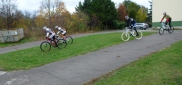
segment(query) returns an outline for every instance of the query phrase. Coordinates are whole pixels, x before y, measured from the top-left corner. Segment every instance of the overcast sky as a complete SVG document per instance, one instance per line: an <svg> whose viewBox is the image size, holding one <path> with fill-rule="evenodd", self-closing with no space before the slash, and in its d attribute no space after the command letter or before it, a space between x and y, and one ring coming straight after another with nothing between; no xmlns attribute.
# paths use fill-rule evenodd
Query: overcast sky
<svg viewBox="0 0 182 85"><path fill-rule="evenodd" d="M39 9L40 5L40 2L43 0L17 0L18 5L18 9L24 11L34 12L35 11ZM75 7L77 6L80 1L82 2L85 0L62 0L62 2L64 2L68 11L71 13L73 13L75 11ZM142 5L148 8L150 8L150 4L149 4L148 0L130 0L132 1L138 3L136 4ZM121 3L125 0L112 0L116 5L116 6L120 5L118 4Z"/></svg>

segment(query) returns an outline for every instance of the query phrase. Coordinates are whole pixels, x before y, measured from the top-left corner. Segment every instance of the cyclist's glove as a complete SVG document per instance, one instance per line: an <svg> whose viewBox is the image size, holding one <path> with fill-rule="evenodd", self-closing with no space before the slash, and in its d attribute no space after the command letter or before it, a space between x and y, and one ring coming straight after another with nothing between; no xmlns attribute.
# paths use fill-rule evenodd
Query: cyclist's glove
<svg viewBox="0 0 182 85"><path fill-rule="evenodd" d="M46 37L47 40L50 40L50 38Z"/></svg>

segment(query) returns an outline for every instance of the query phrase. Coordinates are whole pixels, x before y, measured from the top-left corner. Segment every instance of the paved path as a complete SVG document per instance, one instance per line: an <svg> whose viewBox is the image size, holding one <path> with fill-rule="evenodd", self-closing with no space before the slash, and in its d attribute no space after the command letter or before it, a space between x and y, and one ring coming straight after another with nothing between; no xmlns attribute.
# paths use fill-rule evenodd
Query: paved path
<svg viewBox="0 0 182 85"><path fill-rule="evenodd" d="M121 44L117 45L94 52L92 52L82 55L78 56L58 62L56 62L46 65L28 70L24 71L17 71L9 72L4 74L0 74L0 85L79 85L89 81L100 76L118 68L124 65L131 63L131 62L136 60L143 56L163 49L176 42L180 40L182 40L182 31L175 31L173 34L165 33L161 36L158 34L154 34L150 36L145 37L140 40L135 40L131 41Z"/></svg>

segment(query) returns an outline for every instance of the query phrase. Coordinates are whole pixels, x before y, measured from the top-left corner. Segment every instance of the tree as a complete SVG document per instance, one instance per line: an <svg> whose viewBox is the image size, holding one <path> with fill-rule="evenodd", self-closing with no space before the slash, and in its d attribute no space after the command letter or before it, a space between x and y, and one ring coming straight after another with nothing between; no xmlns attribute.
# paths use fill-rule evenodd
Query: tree
<svg viewBox="0 0 182 85"><path fill-rule="evenodd" d="M130 16L128 17L131 17L135 19L136 19L136 17L137 13L140 8L140 5L137 5L136 3L129 0L126 0L123 2L125 7L126 7L128 15Z"/></svg>
<svg viewBox="0 0 182 85"><path fill-rule="evenodd" d="M152 20L152 1L149 1L151 9L150 7L149 12L147 15L147 21L149 25L150 26L151 26Z"/></svg>
<svg viewBox="0 0 182 85"><path fill-rule="evenodd" d="M127 15L127 11L125 6L122 4L120 4L118 10L118 16L120 21L125 21L125 16Z"/></svg>
<svg viewBox="0 0 182 85"><path fill-rule="evenodd" d="M44 17L45 18L47 22L44 23L47 25L49 26L47 27L53 28L54 26L60 24L58 25L63 25L65 24L64 21L65 20L63 14L64 13L68 13L68 12L64 3L64 2L59 1L61 0L53 0L55 1L51 0L42 0L40 9L39 11L42 18Z"/></svg>
<svg viewBox="0 0 182 85"><path fill-rule="evenodd" d="M113 21L117 19L117 10L116 10L114 2L113 2L110 0L84 0L83 4L82 5L80 1L78 8L77 6L76 10L78 10L78 9L86 13L89 17L89 21L90 29L94 24L93 19L97 19L101 22L104 27L104 28L108 29L107 28L112 26L113 22Z"/></svg>
<svg viewBox="0 0 182 85"><path fill-rule="evenodd" d="M16 14L18 10L17 9L16 5L15 4L16 0L1 0L0 3L0 13L1 21L5 22L1 25L3 25L1 29L6 28L7 29L14 28L15 27L14 22L16 17L15 14L16 16L15 12Z"/></svg>
<svg viewBox="0 0 182 85"><path fill-rule="evenodd" d="M145 12L145 8L143 7L141 7L137 13L137 14L136 18L137 22L145 22L147 17L147 13Z"/></svg>
<svg viewBox="0 0 182 85"><path fill-rule="evenodd" d="M67 31L71 33L80 32L88 31L87 30L87 23L89 18L88 17L85 13L79 10L78 11L74 13L70 16L66 16L66 23Z"/></svg>
<svg viewBox="0 0 182 85"><path fill-rule="evenodd" d="M54 15L55 20L54 18L55 21L53 22L57 25L65 26L66 24L66 22L65 21L68 16L70 17L72 15L67 11L66 6L64 3L65 2L56 2L56 7Z"/></svg>

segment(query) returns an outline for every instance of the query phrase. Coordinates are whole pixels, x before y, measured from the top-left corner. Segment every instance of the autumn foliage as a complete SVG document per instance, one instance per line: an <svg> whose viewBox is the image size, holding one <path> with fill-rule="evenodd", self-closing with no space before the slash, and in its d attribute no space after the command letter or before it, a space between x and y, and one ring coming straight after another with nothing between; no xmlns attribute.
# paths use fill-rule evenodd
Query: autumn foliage
<svg viewBox="0 0 182 85"><path fill-rule="evenodd" d="M123 18L127 15L137 20L137 22L145 22L147 17L147 12L148 14L147 8L144 7L137 4L136 3L129 0L124 0L118 7L118 8L115 7L115 3L110 0L84 0L83 3L79 2L77 7L75 7L76 11L74 13L70 13L66 8L66 4L60 0L42 0L39 9L33 13L26 12L28 11L22 12L23 11L17 9L17 3L14 2L14 0L7 0L9 1L7 4L6 0L1 0L0 3L0 30L5 29L11 29L24 28L25 32L26 38L37 37L45 36L45 31L42 30L43 27L46 26L56 31L54 28L57 25L62 27L66 29L67 30L67 34L80 33L91 31L105 30L108 29L121 29L123 28L125 23L125 18Z"/></svg>

